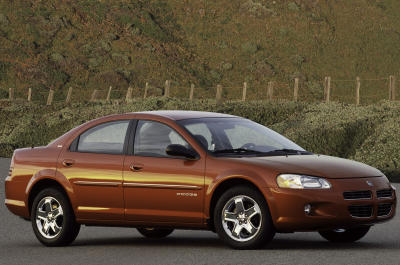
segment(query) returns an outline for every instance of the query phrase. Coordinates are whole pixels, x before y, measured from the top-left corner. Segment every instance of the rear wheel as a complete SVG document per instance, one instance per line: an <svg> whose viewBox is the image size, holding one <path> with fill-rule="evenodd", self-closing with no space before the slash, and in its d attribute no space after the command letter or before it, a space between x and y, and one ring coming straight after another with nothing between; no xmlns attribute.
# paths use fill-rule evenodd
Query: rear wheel
<svg viewBox="0 0 400 265"><path fill-rule="evenodd" d="M31 220L33 229L36 236L41 243L47 246L64 246L73 242L79 233L80 225L76 223L73 211L68 200L62 191L56 188L47 188L38 193L34 200L31 211Z"/></svg>
<svg viewBox="0 0 400 265"><path fill-rule="evenodd" d="M166 237L172 233L173 231L173 229L165 228L137 228L138 232L144 236L148 238L161 238Z"/></svg>
<svg viewBox="0 0 400 265"><path fill-rule="evenodd" d="M370 229L370 226L363 226L365 227L360 227L348 229L343 229L329 230L319 231L319 234L324 238L331 242L346 243L354 242L360 239L366 235Z"/></svg>
<svg viewBox="0 0 400 265"><path fill-rule="evenodd" d="M214 210L214 222L216 231L221 239L230 246L237 249L251 249L258 248L270 242L275 235L275 231L271 219L267 203L262 195L258 191L246 186L237 186L226 191L219 199Z"/></svg>

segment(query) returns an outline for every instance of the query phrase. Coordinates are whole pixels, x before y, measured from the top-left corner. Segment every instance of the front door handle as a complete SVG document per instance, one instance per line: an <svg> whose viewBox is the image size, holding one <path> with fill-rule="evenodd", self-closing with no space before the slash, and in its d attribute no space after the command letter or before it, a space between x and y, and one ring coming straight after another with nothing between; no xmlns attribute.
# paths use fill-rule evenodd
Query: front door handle
<svg viewBox="0 0 400 265"><path fill-rule="evenodd" d="M142 170L144 165L143 164L135 163L131 165L130 168L132 171L140 171Z"/></svg>
<svg viewBox="0 0 400 265"><path fill-rule="evenodd" d="M71 167L75 162L74 160L68 159L64 159L62 163L64 167Z"/></svg>

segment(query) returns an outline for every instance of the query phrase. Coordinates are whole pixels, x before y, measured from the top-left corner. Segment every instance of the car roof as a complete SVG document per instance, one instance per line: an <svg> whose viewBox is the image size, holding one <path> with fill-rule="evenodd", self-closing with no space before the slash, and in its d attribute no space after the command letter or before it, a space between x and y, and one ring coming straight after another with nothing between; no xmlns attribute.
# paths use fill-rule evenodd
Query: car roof
<svg viewBox="0 0 400 265"><path fill-rule="evenodd" d="M168 118L174 120L194 119L197 118L234 118L238 116L236 116L227 114L211 112L193 111L170 110L169 110L161 110L157 111L153 111L135 112L131 114L143 114L160 117Z"/></svg>

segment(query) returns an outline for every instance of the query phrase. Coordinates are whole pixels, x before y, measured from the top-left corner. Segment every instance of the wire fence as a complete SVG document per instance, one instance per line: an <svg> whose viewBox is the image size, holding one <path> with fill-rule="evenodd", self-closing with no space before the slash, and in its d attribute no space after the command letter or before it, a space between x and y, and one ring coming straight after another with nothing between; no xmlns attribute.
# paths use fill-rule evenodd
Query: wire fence
<svg viewBox="0 0 400 265"><path fill-rule="evenodd" d="M334 79L326 76L324 80L311 82L303 81L297 78L289 82L283 82L271 81L263 86L251 86L251 84L245 82L241 85L233 86L197 87L193 84L189 86L179 86L166 79L165 86L155 86L148 83L142 87L128 87L125 89L115 89L111 86L107 88L90 90L79 89L75 89L71 87L67 89L49 90L26 88L7 88L9 89L0 88L0 100L4 101L25 100L37 103L44 103L50 105L56 102L78 102L89 101L93 102L98 101L114 101L129 102L134 99L154 97L165 97L195 100L215 99L220 102L225 100L230 101L240 100L244 101L267 100L285 100L315 102L329 102L331 101L352 104L372 104L385 99L391 100L395 100L396 96L396 80L395 76L390 76L386 78L378 78Z"/></svg>

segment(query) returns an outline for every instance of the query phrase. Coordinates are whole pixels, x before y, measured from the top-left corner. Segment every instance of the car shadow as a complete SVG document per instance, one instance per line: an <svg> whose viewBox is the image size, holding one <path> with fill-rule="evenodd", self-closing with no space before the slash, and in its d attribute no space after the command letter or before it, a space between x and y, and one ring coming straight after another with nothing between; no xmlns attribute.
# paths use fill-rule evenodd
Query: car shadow
<svg viewBox="0 0 400 265"><path fill-rule="evenodd" d="M219 239L216 237L171 237L159 239L153 239L137 237L127 238L121 238L102 238L80 239L75 241L72 246L73 247L104 246L121 246L130 247L134 246L141 247L147 247L190 248L216 248L229 250L230 248ZM333 243L323 240L325 239L316 240L284 239L274 239L268 246L259 250L331 250L350 249L368 251L372 249L400 249L400 244L393 244L393 242L361 242L363 241L352 243Z"/></svg>
<svg viewBox="0 0 400 265"><path fill-rule="evenodd" d="M186 237L182 237L152 238L135 237L129 238L123 238L118 237L114 238L100 238L82 239L78 239L74 242L72 246L139 246L143 247L147 246L152 247L177 247L181 248L206 247L218 248L219 247L224 248L225 246L222 241L217 238L207 237L198 237L194 238Z"/></svg>

